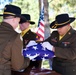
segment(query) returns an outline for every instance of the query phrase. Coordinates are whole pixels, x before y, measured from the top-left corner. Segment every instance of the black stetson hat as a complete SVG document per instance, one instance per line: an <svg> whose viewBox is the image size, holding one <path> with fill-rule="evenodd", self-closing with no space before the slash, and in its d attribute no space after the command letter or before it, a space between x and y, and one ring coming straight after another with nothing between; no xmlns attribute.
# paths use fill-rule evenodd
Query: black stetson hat
<svg viewBox="0 0 76 75"><path fill-rule="evenodd" d="M68 24L69 24L75 20L75 18L73 17L69 17L69 15L67 14L61 14L57 16L56 15L55 21L54 21L50 24L50 28L54 29L62 27Z"/></svg>
<svg viewBox="0 0 76 75"><path fill-rule="evenodd" d="M33 25L34 24L36 23L33 21L31 21L31 18L29 14L23 14L21 15L27 19L24 19L19 22L22 23L23 23L28 21L28 22ZM26 20L27 20L27 21L26 21Z"/></svg>
<svg viewBox="0 0 76 75"><path fill-rule="evenodd" d="M7 5L4 7L4 11L2 15L1 13L0 16L11 16L20 17L21 20L25 18L22 16L21 15L21 10L18 6L12 5Z"/></svg>

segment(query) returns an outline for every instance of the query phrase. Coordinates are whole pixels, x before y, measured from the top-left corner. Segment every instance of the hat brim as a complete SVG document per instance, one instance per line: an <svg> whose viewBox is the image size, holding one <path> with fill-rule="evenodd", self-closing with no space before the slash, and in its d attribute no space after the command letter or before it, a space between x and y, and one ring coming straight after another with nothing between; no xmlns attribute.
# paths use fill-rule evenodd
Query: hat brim
<svg viewBox="0 0 76 75"><path fill-rule="evenodd" d="M22 20L18 23L20 23L28 22L32 25L36 23L32 21L29 21L24 18L25 19L20 19Z"/></svg>
<svg viewBox="0 0 76 75"><path fill-rule="evenodd" d="M20 22L25 21L26 21L26 18L19 14L14 15L8 14L0 14L0 16L12 16L19 17L20 18Z"/></svg>
<svg viewBox="0 0 76 75"><path fill-rule="evenodd" d="M29 21L31 25L32 23L32 25L36 23L33 21Z"/></svg>
<svg viewBox="0 0 76 75"><path fill-rule="evenodd" d="M19 14L14 15L10 14L0 14L0 16L14 16L22 18L22 17L24 17Z"/></svg>
<svg viewBox="0 0 76 75"><path fill-rule="evenodd" d="M69 18L70 21L64 24L60 25L57 26L56 23L56 21L54 21L50 24L50 28L55 29L60 28L67 25L68 24L69 24L75 20L75 18Z"/></svg>

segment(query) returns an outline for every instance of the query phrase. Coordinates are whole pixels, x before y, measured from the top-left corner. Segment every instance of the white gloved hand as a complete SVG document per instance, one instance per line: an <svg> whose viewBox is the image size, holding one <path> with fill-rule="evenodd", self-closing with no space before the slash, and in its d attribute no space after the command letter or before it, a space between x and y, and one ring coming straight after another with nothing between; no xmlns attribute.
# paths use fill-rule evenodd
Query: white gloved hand
<svg viewBox="0 0 76 75"><path fill-rule="evenodd" d="M40 55L41 54L36 54L32 56L30 54L27 54L26 58L27 57L31 60L32 60Z"/></svg>
<svg viewBox="0 0 76 75"><path fill-rule="evenodd" d="M36 41L32 40L25 46L27 47L34 46L32 45L37 45Z"/></svg>
<svg viewBox="0 0 76 75"><path fill-rule="evenodd" d="M49 42L43 42L42 45L44 48L48 48L47 49L52 51L53 47Z"/></svg>

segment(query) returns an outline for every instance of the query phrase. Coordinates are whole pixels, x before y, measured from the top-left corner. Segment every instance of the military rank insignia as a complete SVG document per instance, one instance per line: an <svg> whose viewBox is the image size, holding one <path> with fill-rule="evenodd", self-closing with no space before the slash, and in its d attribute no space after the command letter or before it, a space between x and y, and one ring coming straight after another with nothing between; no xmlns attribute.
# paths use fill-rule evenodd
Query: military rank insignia
<svg viewBox="0 0 76 75"><path fill-rule="evenodd" d="M63 47L70 47L70 42L62 42Z"/></svg>

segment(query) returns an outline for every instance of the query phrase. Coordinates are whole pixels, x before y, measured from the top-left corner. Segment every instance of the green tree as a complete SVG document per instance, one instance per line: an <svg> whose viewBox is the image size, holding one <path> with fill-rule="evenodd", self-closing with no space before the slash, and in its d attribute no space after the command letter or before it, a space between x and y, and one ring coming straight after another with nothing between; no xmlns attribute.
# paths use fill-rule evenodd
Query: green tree
<svg viewBox="0 0 76 75"><path fill-rule="evenodd" d="M45 0L43 1L48 1L48 7L49 11L48 9L50 21L50 23L53 19L54 21L55 16L60 13L69 13L71 15L76 16L76 3L75 5L76 1L76 0ZM15 1L10 4L19 5L17 6L21 7L22 11L22 13L27 13L31 15L32 21L33 19L36 23L35 27L36 26L38 25L39 13L39 6L40 8L39 4L39 0L31 0L33 1L29 0L15 0ZM1 10L0 12L1 14ZM75 24L75 23L74 22L74 24ZM74 25L74 27L75 27L75 26Z"/></svg>
<svg viewBox="0 0 76 75"><path fill-rule="evenodd" d="M39 17L39 5L38 0L31 0L33 1L29 0L17 0L14 2L10 4L13 4L18 6L22 9L22 13L26 14L30 14L31 15L31 19L36 22L36 26L37 26Z"/></svg>
<svg viewBox="0 0 76 75"><path fill-rule="evenodd" d="M76 6L76 3L75 5L76 0L49 0L49 12L50 22L54 20L56 15L60 14L61 13L67 13L71 16L74 16L75 18L76 14L76 8L75 10ZM74 29L76 26L75 27L76 22L75 21L73 24Z"/></svg>

